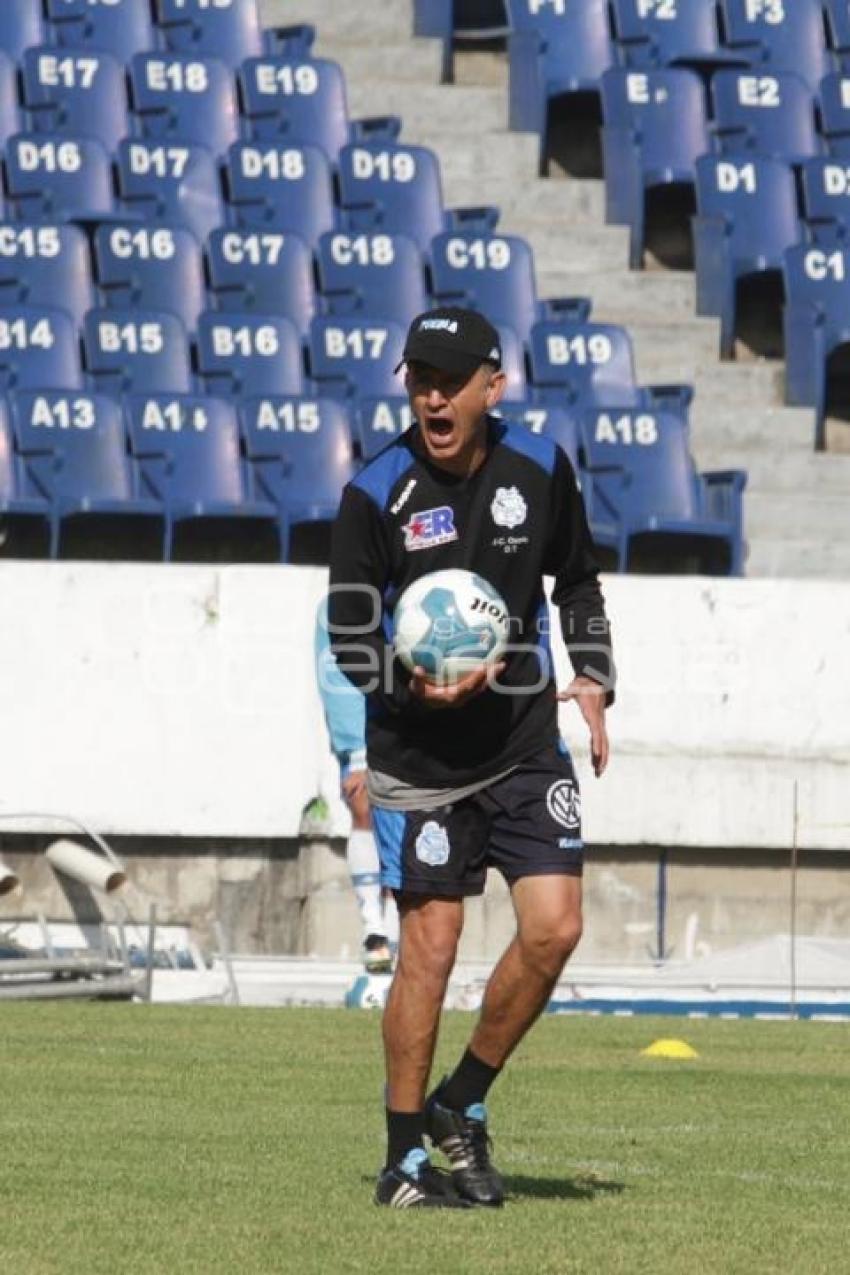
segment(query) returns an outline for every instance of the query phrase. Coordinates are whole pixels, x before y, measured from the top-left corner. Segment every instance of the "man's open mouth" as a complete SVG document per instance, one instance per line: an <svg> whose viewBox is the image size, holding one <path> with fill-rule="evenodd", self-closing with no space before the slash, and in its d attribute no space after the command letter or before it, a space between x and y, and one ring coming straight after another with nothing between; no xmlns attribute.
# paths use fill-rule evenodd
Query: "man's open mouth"
<svg viewBox="0 0 850 1275"><path fill-rule="evenodd" d="M439 439L446 439L450 437L453 429L453 422L444 418L434 417L428 417L426 424L428 434L433 437Z"/></svg>

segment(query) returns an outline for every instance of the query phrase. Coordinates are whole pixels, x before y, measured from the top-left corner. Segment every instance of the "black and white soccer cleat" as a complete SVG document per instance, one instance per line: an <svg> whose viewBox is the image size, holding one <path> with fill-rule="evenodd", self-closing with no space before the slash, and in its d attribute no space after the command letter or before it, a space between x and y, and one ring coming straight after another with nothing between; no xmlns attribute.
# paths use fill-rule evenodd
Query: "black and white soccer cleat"
<svg viewBox="0 0 850 1275"><path fill-rule="evenodd" d="M469 1202L458 1197L453 1188L450 1176L431 1165L427 1152L421 1148L416 1148L408 1152L401 1164L384 1169L379 1177L375 1197L375 1204L398 1209L418 1207L443 1208L470 1208Z"/></svg>
<svg viewBox="0 0 850 1275"><path fill-rule="evenodd" d="M462 1113L442 1105L439 1101L442 1084L428 1100L425 1108L426 1132L431 1141L448 1158L453 1183L459 1195L474 1204L496 1207L503 1205L505 1195L504 1185L500 1175L490 1160L490 1140L487 1130L487 1113L483 1103L470 1104Z"/></svg>

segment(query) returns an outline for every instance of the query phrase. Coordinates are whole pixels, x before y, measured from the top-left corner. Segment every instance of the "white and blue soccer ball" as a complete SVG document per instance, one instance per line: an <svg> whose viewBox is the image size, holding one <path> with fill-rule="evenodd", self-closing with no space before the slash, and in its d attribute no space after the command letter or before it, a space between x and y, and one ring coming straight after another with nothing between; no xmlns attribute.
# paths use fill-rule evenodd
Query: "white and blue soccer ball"
<svg viewBox="0 0 850 1275"><path fill-rule="evenodd" d="M410 670L417 666L423 668L429 679L441 684L455 683L483 664L494 664L504 654L510 635L510 617L504 600L496 589L477 573L461 569L448 569L430 573L413 582L401 595L394 610L394 649L401 662Z"/></svg>

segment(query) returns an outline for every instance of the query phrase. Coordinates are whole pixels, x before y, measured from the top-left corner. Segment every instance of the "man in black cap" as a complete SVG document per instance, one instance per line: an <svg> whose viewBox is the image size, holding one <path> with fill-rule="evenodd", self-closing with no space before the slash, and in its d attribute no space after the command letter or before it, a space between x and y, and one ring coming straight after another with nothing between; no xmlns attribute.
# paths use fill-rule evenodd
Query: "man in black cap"
<svg viewBox="0 0 850 1275"><path fill-rule="evenodd" d="M506 388L498 332L481 314L461 308L440 308L414 318L404 347L405 383L416 423L362 469L343 494L332 545L328 627L339 666L367 695L368 782L384 884L395 891L402 922L397 969L384 1014L388 1148L375 1202L393 1207L461 1207L502 1204L505 1188L490 1159L484 1099L504 1063L543 1009L581 933L582 850L578 785L557 725L557 700L575 699L589 727L593 769L600 776L608 760L605 706L614 697L611 644L582 500L570 462L555 443L491 416ZM511 619L511 644L503 661L444 686L429 680L421 668L410 673L392 656L392 607L409 583L446 567L471 570L485 578L505 599ZM492 973L469 1046L454 1071L426 1096L442 1006L463 922L463 898L483 892L487 866L499 868L511 891L518 931ZM551 664L543 575L555 576L552 596L576 676L557 694ZM431 1167L424 1137L449 1158L450 1179Z"/></svg>

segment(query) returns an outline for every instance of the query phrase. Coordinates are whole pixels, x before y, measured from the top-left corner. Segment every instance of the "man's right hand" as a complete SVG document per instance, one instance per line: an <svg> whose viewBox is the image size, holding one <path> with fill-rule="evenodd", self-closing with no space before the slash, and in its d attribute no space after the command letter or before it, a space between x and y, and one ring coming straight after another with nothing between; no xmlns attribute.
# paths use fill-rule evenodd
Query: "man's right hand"
<svg viewBox="0 0 850 1275"><path fill-rule="evenodd" d="M459 707L485 690L493 679L497 678L505 669L505 661L492 665L482 665L457 682L449 684L438 684L428 679L424 669L418 666L414 669L409 685L410 693L419 703L432 708L452 708Z"/></svg>

